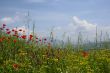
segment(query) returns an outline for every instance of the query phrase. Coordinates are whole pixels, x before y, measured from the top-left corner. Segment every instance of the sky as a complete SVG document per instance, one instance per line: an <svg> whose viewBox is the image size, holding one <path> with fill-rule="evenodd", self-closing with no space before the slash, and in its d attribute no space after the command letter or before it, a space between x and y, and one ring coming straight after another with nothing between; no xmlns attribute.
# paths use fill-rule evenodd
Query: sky
<svg viewBox="0 0 110 73"><path fill-rule="evenodd" d="M104 35L106 32L110 33L109 31L110 27L110 13L110 0L0 0L0 25L4 24L3 23L7 24L8 27L13 28L18 27L16 28L21 28L25 29L25 28L29 31L26 32L31 32L32 30L32 24L35 23L35 30L37 35L42 36L49 36L49 35L52 30L55 38L66 39L67 37L71 37L74 40L76 40L79 32L81 32L84 39L94 40L95 36L96 27L97 27L99 34L98 34L100 37L100 31L102 30ZM30 21L29 23L30 27L28 30L26 27L28 26L26 25L28 18ZM28 11L29 13L29 17L27 17Z"/></svg>

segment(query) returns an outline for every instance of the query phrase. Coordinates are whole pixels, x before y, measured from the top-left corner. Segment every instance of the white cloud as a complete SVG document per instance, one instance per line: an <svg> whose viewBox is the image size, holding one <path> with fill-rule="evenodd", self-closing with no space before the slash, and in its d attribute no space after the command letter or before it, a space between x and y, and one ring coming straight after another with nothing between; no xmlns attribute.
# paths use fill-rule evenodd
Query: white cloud
<svg viewBox="0 0 110 73"><path fill-rule="evenodd" d="M71 32L77 33L80 32L86 32L95 31L97 25L95 24L90 23L86 20L82 20L75 16L73 16L72 22L64 26L60 26L56 27L56 30L59 31L60 30L65 31L70 33Z"/></svg>
<svg viewBox="0 0 110 73"><path fill-rule="evenodd" d="M59 32L61 36L61 32L63 34L65 32L66 32L66 36L64 37L68 38L68 36L72 38L71 39L75 41L76 43L77 41L77 40L79 32L83 33L82 34L82 37L83 35L85 40L88 36L89 38L89 39L93 40L95 37L96 26L98 25L94 24L93 24L89 22L86 20L82 20L77 17L78 16L73 16L72 21L71 23L64 26L60 26L56 27L56 32Z"/></svg>
<svg viewBox="0 0 110 73"><path fill-rule="evenodd" d="M80 20L78 17L74 16L73 17L73 25L79 29L82 30L80 29L88 30L86 31L91 30L92 30L96 28L96 25L94 24L92 24L85 20Z"/></svg>
<svg viewBox="0 0 110 73"><path fill-rule="evenodd" d="M4 17L0 19L0 24L12 24L18 22L20 23L20 21L23 21L23 16L25 16L25 14L17 12L16 13L13 17Z"/></svg>
<svg viewBox="0 0 110 73"><path fill-rule="evenodd" d="M83 40L87 40L87 37L90 41L94 41L96 37L96 26L97 28L98 36L98 40L100 40L101 31L103 32L102 36L103 35L102 39L104 39L105 36L106 38L106 31L110 36L110 31L108 31L110 28L110 26L99 25L92 23L91 23L86 20L82 20L77 17L78 16L73 16L72 22L71 23L64 26L58 26L56 27L56 31L54 32L60 32L57 34L61 35L62 32L62 35L65 31L66 33L66 40L68 36L71 37L72 41L77 42L78 38L78 35L80 31L82 34L82 38ZM63 36L59 37L62 38L62 37Z"/></svg>
<svg viewBox="0 0 110 73"><path fill-rule="evenodd" d="M103 32L102 36L103 34L103 38L102 38L103 40L106 35L106 31L110 36L110 30L109 32L110 26L106 26L102 25L104 26L95 24L89 22L86 20L82 20L75 16L73 18L73 23L72 23L74 28L72 29L77 28L73 31L77 33L80 32L82 32L82 34L85 40L86 40L87 36L89 40L94 41L96 37L96 28L97 26L97 31L98 35L97 33L98 37L98 41L100 39L101 31ZM109 38L110 38L110 37L109 36Z"/></svg>
<svg viewBox="0 0 110 73"><path fill-rule="evenodd" d="M9 24L14 22L13 18L9 17L5 17L1 19L0 22L1 24L5 23L3 24Z"/></svg>

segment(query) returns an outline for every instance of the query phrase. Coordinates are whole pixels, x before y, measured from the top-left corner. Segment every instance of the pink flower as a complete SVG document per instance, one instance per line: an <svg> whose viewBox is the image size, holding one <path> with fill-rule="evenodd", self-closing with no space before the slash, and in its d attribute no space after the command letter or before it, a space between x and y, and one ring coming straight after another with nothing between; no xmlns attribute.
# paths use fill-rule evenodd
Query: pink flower
<svg viewBox="0 0 110 73"><path fill-rule="evenodd" d="M19 31L22 31L22 29L19 29Z"/></svg>
<svg viewBox="0 0 110 73"><path fill-rule="evenodd" d="M21 37L22 39L26 39L26 35L22 35Z"/></svg>
<svg viewBox="0 0 110 73"><path fill-rule="evenodd" d="M8 31L7 34L10 34L11 32L12 31Z"/></svg>
<svg viewBox="0 0 110 73"><path fill-rule="evenodd" d="M44 42L45 41L48 39L44 38Z"/></svg>
<svg viewBox="0 0 110 73"><path fill-rule="evenodd" d="M12 29L13 32L16 30Z"/></svg>
<svg viewBox="0 0 110 73"><path fill-rule="evenodd" d="M6 24L3 24L3 26L6 26Z"/></svg>
<svg viewBox="0 0 110 73"><path fill-rule="evenodd" d="M8 27L6 30L7 31L9 31Z"/></svg>

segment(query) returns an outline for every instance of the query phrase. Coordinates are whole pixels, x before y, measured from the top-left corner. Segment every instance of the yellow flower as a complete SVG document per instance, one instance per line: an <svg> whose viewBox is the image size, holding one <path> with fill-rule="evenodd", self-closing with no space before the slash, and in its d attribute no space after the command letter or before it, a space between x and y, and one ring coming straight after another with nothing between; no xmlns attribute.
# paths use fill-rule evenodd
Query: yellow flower
<svg viewBox="0 0 110 73"><path fill-rule="evenodd" d="M6 64L13 63L13 60L8 60L4 61L5 63Z"/></svg>
<svg viewBox="0 0 110 73"><path fill-rule="evenodd" d="M58 59L52 59L56 62L58 62Z"/></svg>
<svg viewBox="0 0 110 73"><path fill-rule="evenodd" d="M80 62L80 65L83 65L84 63L85 62Z"/></svg>
<svg viewBox="0 0 110 73"><path fill-rule="evenodd" d="M27 55L27 53L23 52L19 53L20 57L21 56Z"/></svg>
<svg viewBox="0 0 110 73"><path fill-rule="evenodd" d="M43 57L46 57L46 55L43 55Z"/></svg>
<svg viewBox="0 0 110 73"><path fill-rule="evenodd" d="M19 50L19 55L22 56L27 55L27 53L25 51L21 50Z"/></svg>

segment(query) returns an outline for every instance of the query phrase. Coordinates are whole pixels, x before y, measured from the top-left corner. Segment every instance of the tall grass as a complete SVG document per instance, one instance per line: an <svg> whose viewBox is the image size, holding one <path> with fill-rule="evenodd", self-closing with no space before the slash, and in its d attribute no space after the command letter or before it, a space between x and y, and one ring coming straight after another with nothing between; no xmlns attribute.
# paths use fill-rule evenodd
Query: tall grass
<svg viewBox="0 0 110 73"><path fill-rule="evenodd" d="M49 40L46 38L44 38L36 37L34 33L35 31L35 24L33 24L33 34L27 34L25 39L25 35L21 35L21 36L15 33L16 32L21 32L19 31L14 30L13 34L6 33L12 30L6 31L6 26L2 25L4 26L3 30L0 30L0 52L1 50L0 57L0 73L110 73L110 60L109 37L108 33L106 33L106 38L103 42L102 39L102 32L101 34L100 41L102 42L98 42L98 36L97 27L96 30L96 39L95 44L94 42L92 47L91 45L93 44L86 44L91 46L90 49L86 50L84 49L86 48L84 43L83 42L83 37L81 32L79 32L78 38L77 45L74 45L71 41L71 37L68 37L67 41L68 42L63 44L63 48L62 46L61 43L55 43L59 45L53 45L53 42L55 42L55 37L54 39L53 31L51 31L50 36L50 40ZM102 44L101 46L99 45ZM99 46L101 47L98 47ZM94 49L91 49L92 48ZM97 49L98 48L100 49Z"/></svg>

